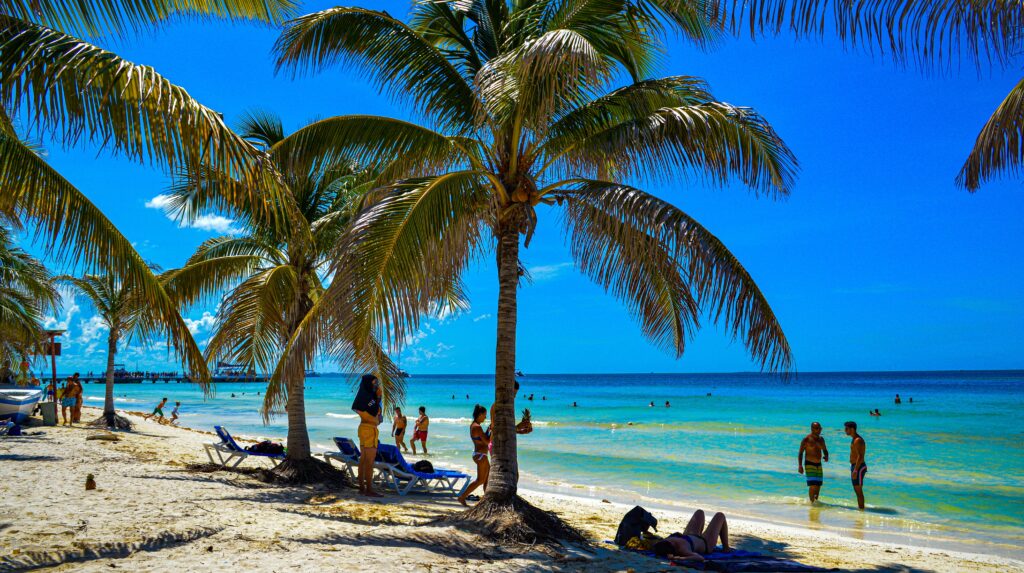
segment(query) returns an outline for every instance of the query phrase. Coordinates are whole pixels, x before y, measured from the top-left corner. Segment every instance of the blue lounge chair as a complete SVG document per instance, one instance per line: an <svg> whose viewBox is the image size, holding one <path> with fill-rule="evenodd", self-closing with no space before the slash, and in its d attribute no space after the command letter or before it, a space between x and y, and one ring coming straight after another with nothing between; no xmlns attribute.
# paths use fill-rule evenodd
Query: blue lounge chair
<svg viewBox="0 0 1024 573"><path fill-rule="evenodd" d="M377 462L387 467L387 485L394 488L397 493L404 496L414 490L418 490L430 493L442 493L448 495L460 495L470 482L470 477L466 474L452 470L435 469L433 473L418 472L406 461L398 447L393 445L380 444L377 451Z"/></svg>
<svg viewBox="0 0 1024 573"><path fill-rule="evenodd" d="M248 457L254 457L268 459L275 466L285 458L285 454L266 454L247 451L237 444L226 428L219 426L213 426L221 442L203 444L211 463L220 465L226 468L235 468ZM217 460L213 459L215 453Z"/></svg>
<svg viewBox="0 0 1024 573"><path fill-rule="evenodd" d="M14 428L15 423L10 421L0 421L0 436L5 436L9 434L10 430Z"/></svg>
<svg viewBox="0 0 1024 573"><path fill-rule="evenodd" d="M356 470L353 468L358 468L361 453L357 445L351 439L339 437L334 437L333 440L338 448L338 452L325 452L323 456L328 464L333 460L340 462L343 470L354 482L356 475Z"/></svg>

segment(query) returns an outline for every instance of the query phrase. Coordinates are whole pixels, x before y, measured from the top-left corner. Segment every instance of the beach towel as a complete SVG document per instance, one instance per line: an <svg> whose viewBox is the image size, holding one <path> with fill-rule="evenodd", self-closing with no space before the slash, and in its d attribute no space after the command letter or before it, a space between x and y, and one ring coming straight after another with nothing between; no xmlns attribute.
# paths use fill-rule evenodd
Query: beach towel
<svg viewBox="0 0 1024 573"><path fill-rule="evenodd" d="M621 547L625 550L630 551L679 566L701 571L716 571L726 573L743 573L766 572L789 573L807 573L839 571L835 568L829 569L803 564L795 561L749 551L735 550L728 552L716 552L703 556L705 561L676 561L658 555L651 551L642 551Z"/></svg>

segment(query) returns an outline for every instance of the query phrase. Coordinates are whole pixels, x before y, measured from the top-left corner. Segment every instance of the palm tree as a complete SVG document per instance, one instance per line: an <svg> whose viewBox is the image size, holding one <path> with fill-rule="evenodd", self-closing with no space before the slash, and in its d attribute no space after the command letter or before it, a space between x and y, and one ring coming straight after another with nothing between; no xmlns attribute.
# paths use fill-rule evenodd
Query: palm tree
<svg viewBox="0 0 1024 573"><path fill-rule="evenodd" d="M15 220L6 221L0 215L0 363L17 363L36 350L36 346L43 338L41 323L45 311L55 307L58 297L50 272L42 263L21 249L15 246L11 237L11 228L18 228Z"/></svg>
<svg viewBox="0 0 1024 573"><path fill-rule="evenodd" d="M399 342L419 324L419 301L441 296L441 285L457 285L468 263L494 248L499 282L492 468L486 495L474 508L456 518L481 524L494 536L516 539L574 535L570 527L519 499L515 423L515 379L517 291L521 278L520 248L529 246L542 212L558 208L577 268L624 302L651 341L679 356L704 316L725 326L766 370L790 369L790 347L768 303L750 275L717 237L680 209L627 183L631 180L670 181L682 175L720 184L736 178L758 193L780 196L789 193L796 168L795 158L767 122L753 110L716 101L699 77L651 78L661 46L658 33L667 22L700 41L713 39L707 20L682 3L636 1L476 0L469 2L415 3L409 25L382 12L356 8L332 8L289 21L276 46L279 66L315 72L338 62L361 70L391 96L410 105L429 126L374 116L340 116L314 123L291 136L305 152L349 158L381 170L373 203L363 210L334 253L334 280L290 343L300 349L337 327L351 341L370 336ZM612 80L624 70L633 83L613 90ZM278 368L297 368L291 352Z"/></svg>
<svg viewBox="0 0 1024 573"><path fill-rule="evenodd" d="M154 325L154 315L145 297L128 283L117 278L111 274L104 275L86 275L79 277L65 275L58 277L59 281L67 283L89 300L108 329L107 344L107 358L104 408L102 416L96 420L94 424L116 429L131 430L131 422L126 418L116 415L114 404L114 386L115 360L119 342L129 343L133 338L145 341L152 336Z"/></svg>
<svg viewBox="0 0 1024 573"><path fill-rule="evenodd" d="M890 57L900 65L911 64L926 70L944 69L963 60L973 60L980 70L986 65L1002 66L1015 65L1024 46L1024 11L1017 0L865 0L854 2L822 0L716 0L703 5L712 28L750 36L789 34L814 38L835 35L844 43ZM1024 83L1023 79L1013 88L983 127L956 179L958 185L973 193L984 183L1001 174L1019 175L1024 164Z"/></svg>
<svg viewBox="0 0 1024 573"><path fill-rule="evenodd" d="M244 208L278 222L284 217L265 208L264 196L278 193L275 176L260 169L258 152L226 128L220 115L196 102L185 90L170 83L151 68L134 64L77 37L114 40L126 38L165 22L188 18L237 18L277 24L293 12L292 0L225 1L177 0L153 0L144 3L52 0L3 0L0 9L0 215L21 220L35 227L35 238L53 261L79 263L85 268L114 273L139 292L157 312L170 341L191 373L200 381L209 378L206 366L175 306L131 244L89 200L18 136L12 118L23 118L40 135L71 145L86 141L132 159L172 169L218 169L250 184L246 186L225 186L221 200L230 207ZM233 193L254 188L259 181L261 192L258 198Z"/></svg>
<svg viewBox="0 0 1024 573"><path fill-rule="evenodd" d="M345 232L365 193L367 175L354 170L348 161L325 161L293 154L293 140L285 135L280 119L269 113L251 113L242 120L239 134L263 150L283 177L283 186L289 191L287 208L292 214L285 229L265 224L257 217L250 217L245 234L216 237L204 242L181 269L168 272L169 287L181 304L192 304L230 289L220 304L216 326L205 352L208 362L235 361L260 371L272 371L280 359L281 351L325 290L321 275L340 236ZM279 481L304 482L340 479L340 474L311 456L304 404L305 368L286 375L273 376L266 390L263 411L265 420L283 407L288 419L287 457L273 472ZM222 181L208 172L199 177L186 177L172 189L172 209L187 217L199 213L211 198L219 197ZM381 374L387 394L393 398L401 396L401 379L384 352L377 352L370 362ZM310 349L311 357L317 352L332 352L332 345L324 342Z"/></svg>

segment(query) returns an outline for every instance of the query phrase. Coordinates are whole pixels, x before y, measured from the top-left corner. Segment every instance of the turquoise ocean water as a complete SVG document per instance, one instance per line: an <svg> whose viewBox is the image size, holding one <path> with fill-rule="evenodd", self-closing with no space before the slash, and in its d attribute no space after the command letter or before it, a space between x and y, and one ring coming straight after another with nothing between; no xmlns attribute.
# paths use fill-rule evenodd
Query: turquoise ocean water
<svg viewBox="0 0 1024 573"><path fill-rule="evenodd" d="M531 408L536 432L519 438L523 485L582 496L637 501L655 506L703 507L803 527L828 530L855 537L1024 558L1024 372L905 372L897 373L805 373L787 382L761 374L531 375L524 377L516 409ZM206 429L221 422L237 434L284 438L284 417L264 426L258 412L263 384L221 384L205 401L200 390L189 384L117 385L118 408L149 411L163 395L182 402L182 425ZM476 402L489 406L493 395L493 376L416 376L409 378L405 412L414 420L416 406L425 405L432 420L428 444L433 462L470 469L469 417ZM307 380L308 423L315 450L329 450L332 436L355 436L356 416L350 409L353 394L348 377L327 375ZM795 472L798 445L814 420L821 421L832 461L825 465L825 481L819 506L808 505L803 477ZM845 420L856 420L867 443L867 512L857 512L849 477L849 441L842 429ZM102 404L102 386L85 385L88 405ZM881 418L867 416L874 407L882 410ZM899 407L892 402L896 392L904 399ZM381 436L385 439L391 424L386 420ZM522 398L523 393L535 395L532 402Z"/></svg>

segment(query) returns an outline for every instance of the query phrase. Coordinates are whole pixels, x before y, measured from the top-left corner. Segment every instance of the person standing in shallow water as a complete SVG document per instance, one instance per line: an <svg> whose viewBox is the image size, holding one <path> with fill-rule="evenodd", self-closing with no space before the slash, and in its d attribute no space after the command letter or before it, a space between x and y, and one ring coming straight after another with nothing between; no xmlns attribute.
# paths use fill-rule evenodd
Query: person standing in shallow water
<svg viewBox="0 0 1024 573"><path fill-rule="evenodd" d="M491 434L489 429L485 432L482 427L482 423L487 419L487 409L477 403L473 411L473 420L470 426L470 436L474 446L474 451L472 458L477 467L477 479L466 487L457 500L465 507L468 496L478 487L482 485L486 489L489 473L489 451Z"/></svg>
<svg viewBox="0 0 1024 573"><path fill-rule="evenodd" d="M405 433L407 425L407 418L402 412L400 407L394 407L394 413L392 435L394 435L396 447L400 448L405 452L409 452L405 441Z"/></svg>
<svg viewBox="0 0 1024 573"><path fill-rule="evenodd" d="M812 422L810 433L802 440L798 454L798 473L806 476L809 499L813 503L818 500L823 480L822 461L827 462L829 457L828 451L824 440L821 436L822 427L819 422Z"/></svg>
<svg viewBox="0 0 1024 573"><path fill-rule="evenodd" d="M429 455L426 444L428 435L429 422L429 418L426 414L426 408L420 405L418 418L414 421L414 433L410 443L414 454L417 454L416 446L416 442L420 441L422 446L424 455Z"/></svg>
<svg viewBox="0 0 1024 573"><path fill-rule="evenodd" d="M382 420L381 404L382 390L376 377L371 374L366 374L362 378L358 392L352 405L352 410L356 412L360 418L358 433L361 451L357 480L359 484L360 494L371 497L383 497L372 489L372 482L374 463L379 442L379 426Z"/></svg>
<svg viewBox="0 0 1024 573"><path fill-rule="evenodd" d="M851 472L851 480L857 499L859 509L865 509L865 501L863 491L863 485L867 470L865 458L866 450L866 444L863 438L858 434L856 421L849 421L844 424L846 434L852 438L850 454Z"/></svg>

